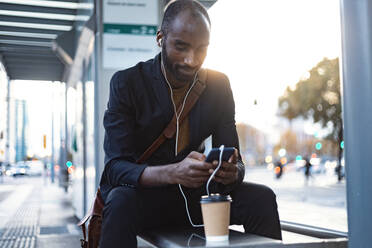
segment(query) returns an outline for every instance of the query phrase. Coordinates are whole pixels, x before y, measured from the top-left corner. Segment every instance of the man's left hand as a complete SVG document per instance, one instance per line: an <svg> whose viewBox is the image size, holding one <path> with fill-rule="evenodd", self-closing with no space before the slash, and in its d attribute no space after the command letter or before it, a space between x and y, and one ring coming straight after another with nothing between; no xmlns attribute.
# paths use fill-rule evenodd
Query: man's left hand
<svg viewBox="0 0 372 248"><path fill-rule="evenodd" d="M215 175L214 178L215 181L223 184L226 185L233 183L238 179L238 169L237 167L238 153L237 149L235 149L234 154L229 158L228 162L222 162L222 164L220 168ZM213 161L213 166L214 164L215 168L218 166L218 161ZM212 174L214 169L210 169L210 173Z"/></svg>

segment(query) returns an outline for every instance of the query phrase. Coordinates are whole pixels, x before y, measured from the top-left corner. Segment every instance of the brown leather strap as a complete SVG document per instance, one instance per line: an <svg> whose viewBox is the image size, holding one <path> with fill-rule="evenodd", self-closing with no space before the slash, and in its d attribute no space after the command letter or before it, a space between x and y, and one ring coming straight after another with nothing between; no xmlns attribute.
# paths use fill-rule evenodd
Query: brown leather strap
<svg viewBox="0 0 372 248"><path fill-rule="evenodd" d="M207 74L207 70L205 69L200 70L198 75L198 79L188 96L185 103L184 109L179 119L179 124L180 126L188 114L203 92L206 86ZM171 139L174 135L176 131L177 125L176 115L174 114L171 121L165 129L160 135L147 149L141 156L137 161L137 163L142 163L148 159L159 147L166 139ZM178 107L177 112L181 111Z"/></svg>
<svg viewBox="0 0 372 248"><path fill-rule="evenodd" d="M92 215L93 213L93 207L94 203L91 208L85 216L80 221L77 225L81 227L82 228L83 236L83 240L79 240L81 241L81 246L84 247L83 245L85 241L86 242L87 242L86 231L86 227L85 225L86 223Z"/></svg>
<svg viewBox="0 0 372 248"><path fill-rule="evenodd" d="M81 247L85 247L85 245L87 241L86 232L86 228L85 223L81 225L80 225L82 229L83 235L83 239L80 240L81 244Z"/></svg>
<svg viewBox="0 0 372 248"><path fill-rule="evenodd" d="M94 201L92 214L95 215L102 217L102 212L104 205L104 203L101 195L100 188L98 188L96 195L95 201Z"/></svg>
<svg viewBox="0 0 372 248"><path fill-rule="evenodd" d="M103 200L101 196L100 188L98 188L94 202L87 214L80 221L77 225L82 227L83 235L84 240L82 240L81 239L82 244L82 246L84 241L86 242L87 241L86 232L86 227L85 225L89 218L93 216L93 215L102 216L102 212L104 205Z"/></svg>

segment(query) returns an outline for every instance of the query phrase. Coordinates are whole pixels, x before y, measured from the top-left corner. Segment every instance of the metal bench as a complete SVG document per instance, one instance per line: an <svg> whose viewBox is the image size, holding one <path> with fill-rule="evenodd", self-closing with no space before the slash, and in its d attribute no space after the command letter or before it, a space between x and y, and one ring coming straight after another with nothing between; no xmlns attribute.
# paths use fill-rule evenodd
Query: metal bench
<svg viewBox="0 0 372 248"><path fill-rule="evenodd" d="M205 239L203 228L169 228L149 231L138 236L156 247L167 248L202 247L244 247L251 248L256 247L279 248L283 247L288 248L346 248L348 240L347 237L347 233L321 228L283 221L281 223L283 233L290 233L290 239L288 240L280 241L265 237L252 234L247 234L236 231L230 229L229 241L225 243L207 243Z"/></svg>

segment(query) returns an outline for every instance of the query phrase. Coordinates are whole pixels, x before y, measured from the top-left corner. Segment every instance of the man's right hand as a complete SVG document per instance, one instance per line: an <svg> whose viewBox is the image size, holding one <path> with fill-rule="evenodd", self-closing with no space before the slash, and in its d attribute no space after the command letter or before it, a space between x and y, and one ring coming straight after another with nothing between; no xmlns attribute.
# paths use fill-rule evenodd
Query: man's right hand
<svg viewBox="0 0 372 248"><path fill-rule="evenodd" d="M174 183L180 184L187 187L192 188L196 188L201 186L206 183L211 173L210 169L215 167L210 163L205 162L205 155L197 152L193 151L183 160L181 162L174 164L174 168L172 170L172 178L174 181Z"/></svg>

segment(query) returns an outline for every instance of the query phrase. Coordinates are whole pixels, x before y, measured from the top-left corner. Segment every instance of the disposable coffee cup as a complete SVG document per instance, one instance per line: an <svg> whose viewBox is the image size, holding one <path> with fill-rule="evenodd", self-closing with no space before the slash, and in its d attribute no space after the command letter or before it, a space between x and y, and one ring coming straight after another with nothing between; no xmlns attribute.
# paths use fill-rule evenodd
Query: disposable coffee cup
<svg viewBox="0 0 372 248"><path fill-rule="evenodd" d="M214 194L209 194L201 197L200 203L201 203L202 214L204 225L204 229L207 242L223 242L228 240L229 236L229 229L228 229L230 221L230 207L232 199L229 195L225 196L226 195Z"/></svg>

